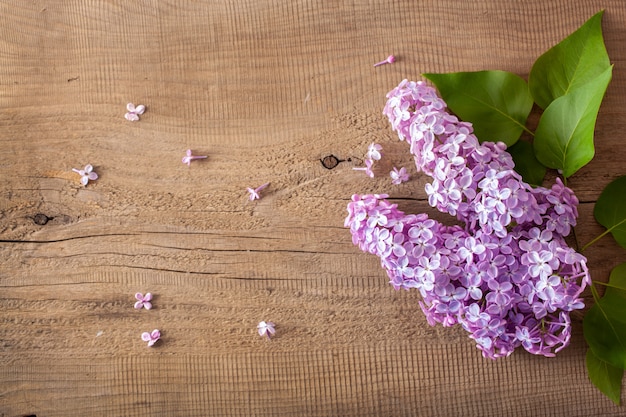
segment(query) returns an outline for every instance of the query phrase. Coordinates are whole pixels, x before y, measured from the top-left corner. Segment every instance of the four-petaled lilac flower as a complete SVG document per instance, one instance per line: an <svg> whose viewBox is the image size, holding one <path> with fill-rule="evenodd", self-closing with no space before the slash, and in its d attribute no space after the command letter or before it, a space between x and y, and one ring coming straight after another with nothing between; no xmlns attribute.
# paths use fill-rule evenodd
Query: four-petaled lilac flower
<svg viewBox="0 0 626 417"><path fill-rule="evenodd" d="M393 171L389 172L392 179L392 183L396 185L398 185L409 180L409 175L404 167L400 168L400 170L399 170L395 167L393 167Z"/></svg>
<svg viewBox="0 0 626 417"><path fill-rule="evenodd" d="M247 190L249 194L249 197L250 201L253 201L261 198L260 194L260 190L261 191L267 187L270 183L266 183L254 189L248 187Z"/></svg>
<svg viewBox="0 0 626 417"><path fill-rule="evenodd" d="M147 292L144 296L143 294L139 292L135 294L135 297L138 301L135 302L134 307L135 309L139 309L144 308L149 311L152 307L151 301L152 299L152 294Z"/></svg>
<svg viewBox="0 0 626 417"><path fill-rule="evenodd" d="M380 151L382 150L382 146L380 144L372 143L368 146L367 158L376 161L381 159L382 155Z"/></svg>
<svg viewBox="0 0 626 417"><path fill-rule="evenodd" d="M546 277L553 273L553 265L558 267L558 262L550 251L544 250L538 252L531 252L522 257L522 263L528 265L530 277Z"/></svg>
<svg viewBox="0 0 626 417"><path fill-rule="evenodd" d="M261 336L266 336L269 340L275 333L274 322L269 322L261 321L257 326L258 334Z"/></svg>
<svg viewBox="0 0 626 417"><path fill-rule="evenodd" d="M98 178L98 177L97 173L93 171L93 169L92 165L88 164L82 170L74 169L73 167L72 171L77 173L82 176L80 181L83 186L85 186L88 184L89 180L94 181Z"/></svg>
<svg viewBox="0 0 626 417"><path fill-rule="evenodd" d="M200 159L204 159L208 157L206 156L200 156L194 155L193 156L191 148L186 151L186 156L182 158L182 162L187 165L190 166L192 160Z"/></svg>
<svg viewBox="0 0 626 417"><path fill-rule="evenodd" d="M147 347L151 347L160 339L161 335L159 330L157 329L156 329L151 332L146 332L142 333L141 337L143 341L148 342Z"/></svg>
<svg viewBox="0 0 626 417"><path fill-rule="evenodd" d="M132 103L128 103L127 108L128 112L125 114L125 118L130 121L138 121L139 119L139 115L143 114L145 110L145 106L144 105L140 105L136 106Z"/></svg>

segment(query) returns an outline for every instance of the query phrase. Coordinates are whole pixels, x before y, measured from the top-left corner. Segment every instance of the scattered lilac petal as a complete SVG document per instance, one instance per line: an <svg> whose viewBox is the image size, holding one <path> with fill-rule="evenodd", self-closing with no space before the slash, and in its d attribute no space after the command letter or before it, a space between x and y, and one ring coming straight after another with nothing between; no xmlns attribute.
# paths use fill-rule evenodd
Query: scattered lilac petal
<svg viewBox="0 0 626 417"><path fill-rule="evenodd" d="M409 175L404 167L400 168L400 170L399 170L395 167L393 167L393 171L389 172L392 179L392 183L396 185L398 185L409 180Z"/></svg>
<svg viewBox="0 0 626 417"><path fill-rule="evenodd" d="M375 64L374 63L374 67L381 66L381 65L390 64L394 63L396 59L394 55L389 55L386 59L382 61Z"/></svg>
<svg viewBox="0 0 626 417"><path fill-rule="evenodd" d="M250 195L249 196L250 201L253 201L261 198L260 191L261 191L267 187L270 183L266 183L254 189L248 187L247 190Z"/></svg>
<svg viewBox="0 0 626 417"><path fill-rule="evenodd" d="M156 329L151 332L146 332L142 333L141 337L143 341L148 342L147 347L151 347L159 340L161 335L159 330L157 329Z"/></svg>
<svg viewBox="0 0 626 417"><path fill-rule="evenodd" d="M145 110L145 106L144 105L140 105L136 106L132 103L128 103L126 107L128 111L125 115L125 118L130 121L138 121L139 119L139 115L143 114Z"/></svg>
<svg viewBox="0 0 626 417"><path fill-rule="evenodd" d="M97 173L93 171L93 169L92 165L88 164L83 168L85 169L80 170L73 168L72 171L77 173L82 176L80 181L83 186L85 186L88 184L89 180L94 181L99 178L98 177Z"/></svg>
<svg viewBox="0 0 626 417"><path fill-rule="evenodd" d="M144 296L142 293L137 293L136 292L135 297L138 301L134 303L134 308L137 309L146 308L144 309L149 310L153 307L150 301L152 300L152 294L147 292Z"/></svg>
<svg viewBox="0 0 626 417"><path fill-rule="evenodd" d="M206 156L200 156L194 155L193 156L191 148L186 151L186 156L182 158L182 162L187 165L190 166L192 160L200 159L204 159L208 157Z"/></svg>
<svg viewBox="0 0 626 417"><path fill-rule="evenodd" d="M261 321L257 326L258 332L260 336L266 336L269 340L275 333L274 322L269 322Z"/></svg>

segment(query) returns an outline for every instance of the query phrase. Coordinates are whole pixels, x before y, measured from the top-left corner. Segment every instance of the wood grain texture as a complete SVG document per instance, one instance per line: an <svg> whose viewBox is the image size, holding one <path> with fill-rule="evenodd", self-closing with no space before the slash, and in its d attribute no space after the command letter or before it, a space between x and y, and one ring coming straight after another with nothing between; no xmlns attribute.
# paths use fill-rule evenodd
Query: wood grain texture
<svg viewBox="0 0 626 417"><path fill-rule="evenodd" d="M351 194L388 191L406 212L430 212L423 189L426 180L411 169L412 181L392 189L385 171L372 180L355 170L371 141L381 142L394 165L411 166L411 157L381 115L386 93L404 78L418 79L420 73L503 68L526 77L534 59L604 7L603 30L615 72L598 119L596 158L569 181L581 200L576 239L581 246L603 231L592 218L593 205L604 185L626 172L622 145L626 122L626 9L622 0L438 1L350 1L0 0L0 417L145 416L616 416L624 414L587 381L580 314L575 316L572 345L552 360L519 352L495 362L483 358L460 328L429 327L419 309L417 292L394 292L374 257L359 252L342 224ZM626 260L625 252L608 237L586 251L594 278L605 281L611 268ZM70 169L93 163L101 179L84 188ZM137 311L132 308L135 291L155 293L153 311ZM277 335L271 342L257 337L255 326L262 319L277 323ZM136 124L123 119L127 101L149 108ZM162 330L162 342L148 350L139 334L156 328ZM248 202L246 187L272 182L260 201ZM187 149L210 156L187 167L179 162ZM319 160L332 154L342 161L333 169L325 169ZM399 58L393 66L371 67L392 52Z"/></svg>

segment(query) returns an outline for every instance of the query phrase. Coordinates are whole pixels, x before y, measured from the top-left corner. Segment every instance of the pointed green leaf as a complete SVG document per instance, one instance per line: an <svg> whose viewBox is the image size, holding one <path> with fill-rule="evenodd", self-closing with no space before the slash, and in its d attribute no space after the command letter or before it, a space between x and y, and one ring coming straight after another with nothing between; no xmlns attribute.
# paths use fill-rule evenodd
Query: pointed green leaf
<svg viewBox="0 0 626 417"><path fill-rule="evenodd" d="M509 146L517 141L525 129L525 123L532 107L533 101L525 81L517 75L503 71L481 71L477 72L464 72L440 74L422 74L435 85L450 109L462 120L473 124L475 134L480 141L504 142Z"/></svg>
<svg viewBox="0 0 626 417"><path fill-rule="evenodd" d="M547 167L562 170L564 177L569 177L593 158L595 150L594 151L593 137L597 115L605 92L612 75L612 65L607 70L594 79L574 90L554 100L547 108L542 115L535 133L534 143L535 151L538 160Z"/></svg>
<svg viewBox="0 0 626 417"><path fill-rule="evenodd" d="M596 387L617 405L620 405L621 389L622 381L624 370L613 366L595 356L592 350L588 348L586 356L586 365L589 378Z"/></svg>
<svg viewBox="0 0 626 417"><path fill-rule="evenodd" d="M594 208L594 216L599 223L605 227L611 232L616 241L623 247L626 248L626 176L622 176L609 184L603 191L598 199Z"/></svg>
<svg viewBox="0 0 626 417"><path fill-rule="evenodd" d="M558 44L550 49L537 59L529 74L529 87L533 98L541 108L546 109L552 101L586 84L606 71L610 64L608 55L603 40L601 24L603 10L589 19L586 23Z"/></svg>
<svg viewBox="0 0 626 417"><path fill-rule="evenodd" d="M584 317L583 324L584 336L589 346L597 358L621 369L626 369L626 262L612 269L604 296L594 305L588 311Z"/></svg>
<svg viewBox="0 0 626 417"><path fill-rule="evenodd" d="M535 156L532 143L524 140L520 140L506 150L511 154L511 155L515 164L515 169L522 177L525 182L531 185L540 186L542 183L547 170L545 166L540 163Z"/></svg>

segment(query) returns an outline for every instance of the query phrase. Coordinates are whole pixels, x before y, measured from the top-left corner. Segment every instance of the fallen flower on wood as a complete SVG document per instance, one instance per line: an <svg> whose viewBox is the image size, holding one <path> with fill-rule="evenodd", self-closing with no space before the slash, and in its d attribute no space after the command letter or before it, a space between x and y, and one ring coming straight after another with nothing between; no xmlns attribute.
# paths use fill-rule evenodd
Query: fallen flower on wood
<svg viewBox="0 0 626 417"><path fill-rule="evenodd" d="M126 109L127 107L128 112L125 114L125 118L130 121L138 121L139 119L139 115L143 114L145 110L145 106L144 105L140 105L136 106L132 103L128 103Z"/></svg>
<svg viewBox="0 0 626 417"><path fill-rule="evenodd" d="M134 308L137 309L146 308L144 309L149 310L153 307L150 301L152 300L152 294L147 292L144 296L143 294L139 292L135 294L135 297L138 301L134 303Z"/></svg>
<svg viewBox="0 0 626 417"><path fill-rule="evenodd" d="M147 347L151 347L159 340L161 335L159 330L157 329L156 329L151 332L146 332L142 333L141 337L143 341L148 342Z"/></svg>
<svg viewBox="0 0 626 417"><path fill-rule="evenodd" d="M93 169L92 165L88 164L83 168L85 169L80 170L73 168L72 171L77 173L82 176L81 177L81 181L80 179L81 184L85 186L88 184L89 180L95 181L98 177L97 173L94 172Z"/></svg>
<svg viewBox="0 0 626 417"><path fill-rule="evenodd" d="M392 179L392 183L396 185L398 185L409 180L409 175L404 167L400 168L400 170L399 170L395 167L393 167L393 171L389 172Z"/></svg>
<svg viewBox="0 0 626 417"><path fill-rule="evenodd" d="M274 322L269 322L261 321L257 326L258 332L260 336L266 336L269 340L275 333Z"/></svg>
<svg viewBox="0 0 626 417"><path fill-rule="evenodd" d="M192 150L190 149L189 148L186 152L186 156L182 158L182 162L190 166L192 160L200 159L204 159L208 157L206 156L197 156L192 154Z"/></svg>
<svg viewBox="0 0 626 417"><path fill-rule="evenodd" d="M368 148L367 157L369 159L373 161L376 160L376 161L381 159L382 155L381 151L383 147L379 144L375 143L371 143Z"/></svg>
<svg viewBox="0 0 626 417"><path fill-rule="evenodd" d="M371 159L366 159L365 162L366 167L354 167L353 170L361 171L365 171L366 175L372 178L374 177L374 174L372 170L373 160Z"/></svg>
<svg viewBox="0 0 626 417"><path fill-rule="evenodd" d="M249 196L250 201L253 201L261 198L260 194L260 190L261 191L267 187L270 183L266 183L254 189L248 187L247 190L250 195Z"/></svg>
<svg viewBox="0 0 626 417"><path fill-rule="evenodd" d="M375 64L374 63L374 67L381 66L381 65L390 64L395 62L395 57L394 55L390 55L384 60Z"/></svg>

